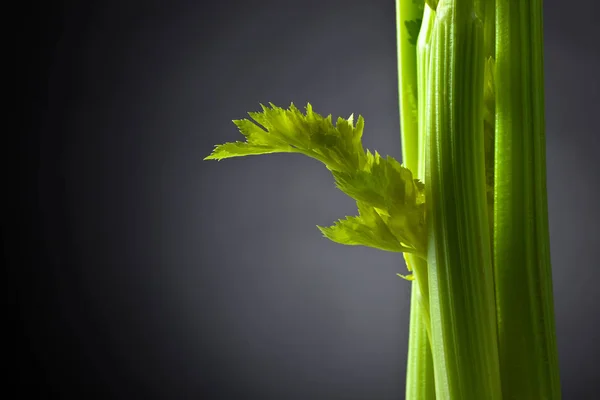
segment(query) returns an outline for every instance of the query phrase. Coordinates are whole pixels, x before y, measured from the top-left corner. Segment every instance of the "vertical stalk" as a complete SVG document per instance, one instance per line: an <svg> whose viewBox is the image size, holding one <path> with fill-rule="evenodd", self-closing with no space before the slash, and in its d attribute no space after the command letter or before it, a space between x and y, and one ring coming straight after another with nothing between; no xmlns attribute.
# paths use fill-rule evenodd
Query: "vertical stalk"
<svg viewBox="0 0 600 400"><path fill-rule="evenodd" d="M426 154L426 196L427 200L429 293L432 343L437 399L480 399L493 400L502 398L499 368L491 249L487 208L484 152L483 119L484 34L481 20L475 16L473 0L441 0L437 6L435 20L431 38L429 68L427 81Z"/></svg>
<svg viewBox="0 0 600 400"><path fill-rule="evenodd" d="M543 54L542 0L521 1L517 0L496 0L496 152L494 200L494 257L501 371L503 391L507 399L561 399L555 330L551 265L550 260L546 181Z"/></svg>
<svg viewBox="0 0 600 400"><path fill-rule="evenodd" d="M403 162L405 166L416 174L419 163L419 133L418 128L416 39L423 13L423 5L413 0L396 0L396 17L400 118ZM427 296L427 267L424 261L410 255L405 255L406 264L413 272L416 278L412 285L410 320L409 343L406 384L406 399L423 400L435 400L433 365L428 333L429 329L429 316Z"/></svg>
<svg viewBox="0 0 600 400"><path fill-rule="evenodd" d="M418 163L418 145L417 80L416 43L420 24L423 16L423 5L413 0L396 0L396 17L399 91L400 117L400 123L402 139L402 156L404 165L416 175Z"/></svg>
<svg viewBox="0 0 600 400"><path fill-rule="evenodd" d="M417 63L418 95L418 133L419 137L418 146L419 157L418 170L418 178L425 181L426 139L426 135L427 97L427 84L431 34L434 25L435 17L435 12L426 3L424 12L422 25L417 44Z"/></svg>
<svg viewBox="0 0 600 400"><path fill-rule="evenodd" d="M435 399L434 372L430 342L426 326L422 319L421 308L419 302L421 301L419 287L414 281L412 288L410 319L409 344L407 370L405 398L408 400Z"/></svg>

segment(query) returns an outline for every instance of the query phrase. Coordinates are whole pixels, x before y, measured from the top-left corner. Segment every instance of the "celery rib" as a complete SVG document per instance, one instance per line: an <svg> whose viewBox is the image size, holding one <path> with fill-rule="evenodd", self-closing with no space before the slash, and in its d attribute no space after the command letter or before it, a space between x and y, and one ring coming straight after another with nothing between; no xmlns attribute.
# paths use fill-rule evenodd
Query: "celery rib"
<svg viewBox="0 0 600 400"><path fill-rule="evenodd" d="M544 112L542 1L496 0L496 79L498 90L496 96L496 148L494 210L494 256L500 362L503 390L507 398L561 399L555 332L547 205Z"/></svg>
<svg viewBox="0 0 600 400"><path fill-rule="evenodd" d="M497 348L492 262L487 210L483 135L483 82L484 60L483 28L480 20L475 18L473 2L457 0L442 1L437 6L435 23L432 34L427 85L428 103L426 122L428 141L426 176L427 215L429 230L428 260L433 354L436 382L436 394L439 399L502 399Z"/></svg>
<svg viewBox="0 0 600 400"><path fill-rule="evenodd" d="M409 35L407 22L416 22L423 16L422 6L412 0L396 0L396 13L399 97L400 109L400 119L403 163L407 168L416 173L420 162L419 155L419 139L417 96L417 59L415 43L411 43ZM435 392L433 368L433 362L429 340L429 313L427 279L427 265L423 260L409 254L405 254L405 260L416 278L411 285L411 297L409 343L406 383L406 399L413 400L435 400Z"/></svg>
<svg viewBox="0 0 600 400"><path fill-rule="evenodd" d="M405 398L409 400L424 400L435 399L434 370L430 342L426 327L422 319L422 315L420 305L420 295L419 286L413 283L412 287L411 300L408 356Z"/></svg>

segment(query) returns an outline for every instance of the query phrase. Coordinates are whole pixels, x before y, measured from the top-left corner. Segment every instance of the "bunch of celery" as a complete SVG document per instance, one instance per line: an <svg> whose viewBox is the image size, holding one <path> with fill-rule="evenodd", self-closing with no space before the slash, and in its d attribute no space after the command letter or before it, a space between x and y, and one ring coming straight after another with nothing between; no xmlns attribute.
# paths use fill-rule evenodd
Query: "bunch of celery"
<svg viewBox="0 0 600 400"><path fill-rule="evenodd" d="M358 215L337 221L332 227L319 227L324 236L340 244L368 246L404 254L412 286L409 351L406 397L410 399L560 399L560 387L555 335L549 244L545 168L542 0L442 0L438 1L396 0L398 37L400 107L404 165L363 148L361 140L364 127L363 117L336 120L315 113L309 103L304 114L297 108L262 107L262 112L248 113L253 118L233 121L247 140L217 146L207 160L278 152L301 153L322 162L331 172L339 189L357 201Z"/></svg>

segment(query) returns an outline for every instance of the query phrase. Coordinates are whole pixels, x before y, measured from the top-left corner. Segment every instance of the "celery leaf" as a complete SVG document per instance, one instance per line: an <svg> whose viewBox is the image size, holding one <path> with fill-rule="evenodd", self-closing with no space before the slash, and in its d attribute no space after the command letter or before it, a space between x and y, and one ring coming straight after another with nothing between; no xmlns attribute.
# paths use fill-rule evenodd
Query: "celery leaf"
<svg viewBox="0 0 600 400"><path fill-rule="evenodd" d="M233 121L240 131L247 139L246 143L238 142L225 144L216 146L212 154L205 158L219 160L231 157L272 153L291 152L301 153L321 161L331 170L344 171L357 169L366 161L361 140L364 123L363 117L359 117L355 126L352 115L348 120L339 117L334 127L330 116L325 117L313 112L311 104L306 105L306 116L292 104L287 111L270 103L271 107L262 106L264 112L253 112L248 114L254 121L246 119Z"/></svg>
<svg viewBox="0 0 600 400"><path fill-rule="evenodd" d="M355 125L352 115L348 119L338 118L334 126L331 116L324 117L314 112L311 105L307 103L305 115L293 105L285 110L270 103L270 107L262 106L263 112L248 113L252 120L246 119L233 121L246 140L218 145L206 159L219 160L232 157L273 153L300 153L320 161L332 172L337 188L358 202L359 216L339 220L329 228L319 227L324 236L335 242L350 245L362 245L389 251L425 254L424 185L413 177L412 173L391 157L382 157L376 152L365 151L361 141L365 121L360 115Z"/></svg>
<svg viewBox="0 0 600 400"><path fill-rule="evenodd" d="M327 228L318 226L323 235L334 242L347 245L362 245L376 248L387 251L398 252L414 252L411 248L404 246L376 210L375 208L365 203L357 202L360 216L350 217L337 221L333 226Z"/></svg>

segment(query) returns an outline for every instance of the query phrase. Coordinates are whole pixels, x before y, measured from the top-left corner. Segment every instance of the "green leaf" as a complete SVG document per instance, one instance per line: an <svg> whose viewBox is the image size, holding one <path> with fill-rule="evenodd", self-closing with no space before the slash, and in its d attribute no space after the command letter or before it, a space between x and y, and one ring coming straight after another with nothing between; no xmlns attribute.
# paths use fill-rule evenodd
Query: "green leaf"
<svg viewBox="0 0 600 400"><path fill-rule="evenodd" d="M206 157L204 160L218 160L240 156L255 155L286 152L296 152L291 146L283 147L279 147L263 145L254 145L244 142L233 142L216 146L212 154Z"/></svg>
<svg viewBox="0 0 600 400"><path fill-rule="evenodd" d="M420 239L425 236L424 187L422 183L412 178L412 173L391 157L382 158L376 151L374 155L367 150L367 162L364 169L349 173L333 172L337 187L349 196L375 208L398 239L404 243L409 243L415 248L424 251L425 245Z"/></svg>
<svg viewBox="0 0 600 400"><path fill-rule="evenodd" d="M420 193L410 171L391 157L382 158L377 152L373 155L367 150L366 157L367 161L363 169L350 172L333 172L337 187L345 193L356 200L365 202L377 208L392 211L416 205Z"/></svg>
<svg viewBox="0 0 600 400"><path fill-rule="evenodd" d="M415 252L415 250L403 245L390 229L384 220L379 214L374 207L364 203L358 202L359 216L351 217L338 221L332 226L327 228L318 226L323 235L334 242L347 245L360 245L377 248L382 250L396 252Z"/></svg>
<svg viewBox="0 0 600 400"><path fill-rule="evenodd" d="M270 103L270 107L262 106L262 112L249 113L252 120L246 119L233 121L247 142L233 142L216 146L212 154L205 158L217 160L239 156L275 153L300 153L321 161L333 174L337 187L357 202L360 216L348 217L329 228L320 228L326 237L336 242L351 245L362 245L392 251L417 253L424 256L425 250L424 185L413 178L412 173L391 157L383 158L376 152L365 151L361 142L365 121L360 115L355 126L353 116L347 119L338 118L334 126L331 116L324 117L314 112L311 105L307 104L305 115L292 104L287 111Z"/></svg>
<svg viewBox="0 0 600 400"><path fill-rule="evenodd" d="M271 108L261 105L264 111L248 113L254 121L247 119L233 121L240 131L246 138L247 144L241 142L229 143L216 146L212 154L204 159L208 160L213 159L219 160L236 156L294 152L303 154L321 161L332 171L351 171L361 167L366 162L361 140L364 126L364 120L360 115L355 126L352 115L349 119L338 118L334 127L330 116L324 117L314 112L311 105L307 103L305 115L292 104L288 110L270 104Z"/></svg>

